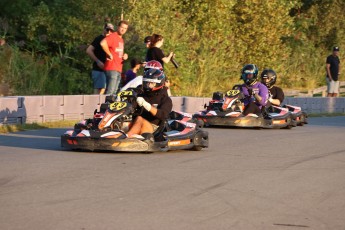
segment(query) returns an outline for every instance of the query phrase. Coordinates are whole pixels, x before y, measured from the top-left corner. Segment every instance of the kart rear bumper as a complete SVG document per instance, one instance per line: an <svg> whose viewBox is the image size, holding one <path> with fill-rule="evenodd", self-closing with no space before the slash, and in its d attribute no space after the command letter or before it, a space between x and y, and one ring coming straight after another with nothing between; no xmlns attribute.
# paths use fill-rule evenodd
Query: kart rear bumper
<svg viewBox="0 0 345 230"><path fill-rule="evenodd" d="M294 126L294 122L293 122L290 114L285 114L285 115L273 117L272 118L254 117L249 116L243 117L216 116L209 116L195 115L194 118L203 121L204 125L207 126L222 126L237 127L260 128L283 128L291 126Z"/></svg>

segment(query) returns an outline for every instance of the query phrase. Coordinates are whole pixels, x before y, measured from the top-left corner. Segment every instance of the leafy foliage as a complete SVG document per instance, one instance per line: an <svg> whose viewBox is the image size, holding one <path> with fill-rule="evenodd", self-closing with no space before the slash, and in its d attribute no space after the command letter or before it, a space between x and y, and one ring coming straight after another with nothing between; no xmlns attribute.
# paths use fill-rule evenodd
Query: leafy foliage
<svg viewBox="0 0 345 230"><path fill-rule="evenodd" d="M70 1L62 0L0 0L2 9L0 13L0 39L6 40L6 45L0 47L0 82L10 83L13 94L28 95L51 94L87 94L92 92L92 85L90 77L91 61L85 53L86 46L101 32L104 22L109 21L115 24L122 19L130 20L130 27L124 38L126 43L125 48L130 58L136 57L144 59L146 51L143 41L143 37L155 33L163 35L165 39L163 50L167 53L173 50L180 65L180 69L175 69L172 64L168 64L165 71L173 83L172 90L174 95L209 96L214 91L226 91L239 81L239 72L244 64L253 63L258 65L259 69L274 68L278 74L278 84L290 88L310 88L325 84L324 75L325 59L334 44L344 48L345 24L345 2L341 0L276 0L272 1L200 0L189 1L185 0L97 0L93 1L81 0ZM129 62L125 62L124 71L129 67Z"/></svg>

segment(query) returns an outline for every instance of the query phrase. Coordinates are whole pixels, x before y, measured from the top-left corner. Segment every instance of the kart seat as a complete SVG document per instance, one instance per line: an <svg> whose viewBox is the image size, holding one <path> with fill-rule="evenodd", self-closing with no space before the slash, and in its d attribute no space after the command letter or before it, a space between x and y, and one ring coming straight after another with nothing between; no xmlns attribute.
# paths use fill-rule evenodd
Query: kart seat
<svg viewBox="0 0 345 230"><path fill-rule="evenodd" d="M172 111L171 113L170 111L169 117L170 119L175 120L182 120L183 119L183 115L174 111Z"/></svg>
<svg viewBox="0 0 345 230"><path fill-rule="evenodd" d="M171 122L169 126L171 130L181 131L185 129L185 126L179 122L175 121L174 121L172 122Z"/></svg>

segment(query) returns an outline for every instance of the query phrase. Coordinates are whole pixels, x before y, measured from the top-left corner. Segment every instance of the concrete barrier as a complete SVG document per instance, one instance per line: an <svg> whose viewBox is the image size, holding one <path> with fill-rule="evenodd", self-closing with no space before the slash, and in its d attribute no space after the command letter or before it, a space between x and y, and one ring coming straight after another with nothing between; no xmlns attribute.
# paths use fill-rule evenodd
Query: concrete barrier
<svg viewBox="0 0 345 230"><path fill-rule="evenodd" d="M100 104L104 102L106 96L102 95L62 95L60 96L36 96L0 97L0 125L5 124L14 124L31 123L35 122L39 123L52 121L67 120L79 120L92 117L95 109L99 109ZM289 104L299 106L308 113L345 113L345 98L339 97L335 98L315 97L307 97L301 98L287 97L284 101L285 104ZM189 113L193 113L204 109L204 105L207 104L210 98L190 97L172 97L173 105L173 110L185 112Z"/></svg>

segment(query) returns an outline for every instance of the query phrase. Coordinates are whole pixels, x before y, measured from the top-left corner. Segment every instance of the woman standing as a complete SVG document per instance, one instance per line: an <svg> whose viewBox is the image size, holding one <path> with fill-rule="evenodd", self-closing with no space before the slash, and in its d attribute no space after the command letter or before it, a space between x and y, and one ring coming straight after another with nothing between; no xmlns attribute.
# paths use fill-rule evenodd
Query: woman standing
<svg viewBox="0 0 345 230"><path fill-rule="evenodd" d="M165 56L162 50L161 49L162 44L163 46L164 40L163 35L153 34L150 42L149 48L147 51L146 57L146 61L148 61L155 60L160 62L164 70L164 63L169 63L174 56L174 52L170 52L168 56Z"/></svg>

